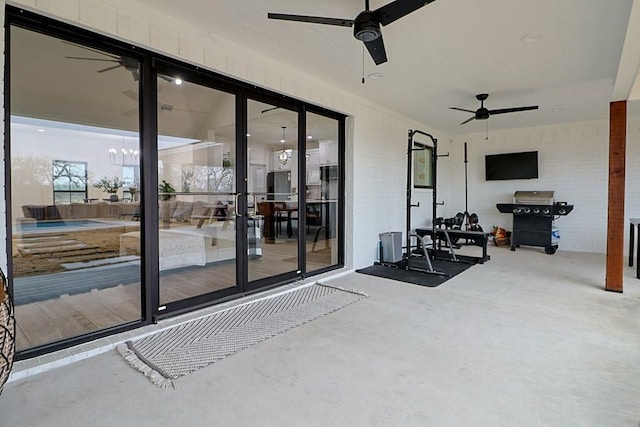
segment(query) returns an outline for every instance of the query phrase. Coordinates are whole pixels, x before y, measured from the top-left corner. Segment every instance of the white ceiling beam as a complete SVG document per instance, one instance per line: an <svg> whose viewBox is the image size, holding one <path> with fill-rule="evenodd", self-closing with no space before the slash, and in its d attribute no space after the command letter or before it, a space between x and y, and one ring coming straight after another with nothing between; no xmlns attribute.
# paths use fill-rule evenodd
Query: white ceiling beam
<svg viewBox="0 0 640 427"><path fill-rule="evenodd" d="M624 43L612 96L612 101L616 101L640 99L640 0L634 0L631 10Z"/></svg>

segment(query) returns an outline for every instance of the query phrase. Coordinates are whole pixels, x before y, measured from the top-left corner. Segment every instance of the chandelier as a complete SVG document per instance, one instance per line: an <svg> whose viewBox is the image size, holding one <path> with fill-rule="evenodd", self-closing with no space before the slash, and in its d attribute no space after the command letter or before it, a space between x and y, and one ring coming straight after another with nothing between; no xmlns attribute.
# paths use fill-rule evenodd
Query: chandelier
<svg viewBox="0 0 640 427"><path fill-rule="evenodd" d="M110 163L116 165L137 165L139 160L139 151L131 148L128 151L125 147L125 138L123 135L122 140L122 147L120 151L112 147L108 149Z"/></svg>
<svg viewBox="0 0 640 427"><path fill-rule="evenodd" d="M286 126L282 126L282 138L280 142L282 143L282 150L279 154L278 156L278 160L282 165L286 165L289 159L289 156L287 152L286 153L285 144L286 139L285 136Z"/></svg>

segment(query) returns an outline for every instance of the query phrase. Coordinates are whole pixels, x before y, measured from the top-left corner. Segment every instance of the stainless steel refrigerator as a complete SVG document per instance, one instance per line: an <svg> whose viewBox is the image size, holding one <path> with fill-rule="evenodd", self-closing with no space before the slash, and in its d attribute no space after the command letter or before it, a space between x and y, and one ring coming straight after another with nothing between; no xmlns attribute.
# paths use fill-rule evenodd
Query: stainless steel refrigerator
<svg viewBox="0 0 640 427"><path fill-rule="evenodd" d="M280 171L278 172L269 172L267 175L267 200L288 200L291 192L291 173L288 171Z"/></svg>

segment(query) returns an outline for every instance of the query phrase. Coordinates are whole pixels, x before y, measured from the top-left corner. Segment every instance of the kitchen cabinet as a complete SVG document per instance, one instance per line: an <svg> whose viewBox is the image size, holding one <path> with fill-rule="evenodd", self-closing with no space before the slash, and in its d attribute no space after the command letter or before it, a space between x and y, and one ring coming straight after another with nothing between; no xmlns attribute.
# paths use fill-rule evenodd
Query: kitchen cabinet
<svg viewBox="0 0 640 427"><path fill-rule="evenodd" d="M319 140L319 165L328 164L337 164L339 159L338 152L338 142L333 140L325 139L327 140Z"/></svg>

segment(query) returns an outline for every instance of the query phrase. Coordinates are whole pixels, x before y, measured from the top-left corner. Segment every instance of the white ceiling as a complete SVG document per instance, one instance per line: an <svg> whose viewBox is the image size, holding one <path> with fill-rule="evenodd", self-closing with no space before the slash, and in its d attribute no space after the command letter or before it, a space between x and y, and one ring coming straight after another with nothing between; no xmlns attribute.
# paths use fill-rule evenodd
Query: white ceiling
<svg viewBox="0 0 640 427"><path fill-rule="evenodd" d="M633 0L438 0L383 28L383 34L389 61L377 67L366 55L365 74L381 72L385 77L361 84L363 47L353 36L350 28L270 20L266 16L268 12L323 16L353 19L364 7L364 0L291 1L284 0L181 0L135 0L215 35L251 49L313 75L327 82L399 112L452 135L483 131L486 123L475 121L459 126L470 114L447 109L454 106L475 110L479 105L474 94L485 92L491 94L485 105L490 109L539 104L540 110L495 116L490 119L490 128L495 130L576 121L608 118L608 103L612 99ZM533 33L544 35L538 42L522 42L522 36ZM371 8L375 9L387 3L383 0L371 0ZM637 61L628 61L634 69L632 75L637 76Z"/></svg>

